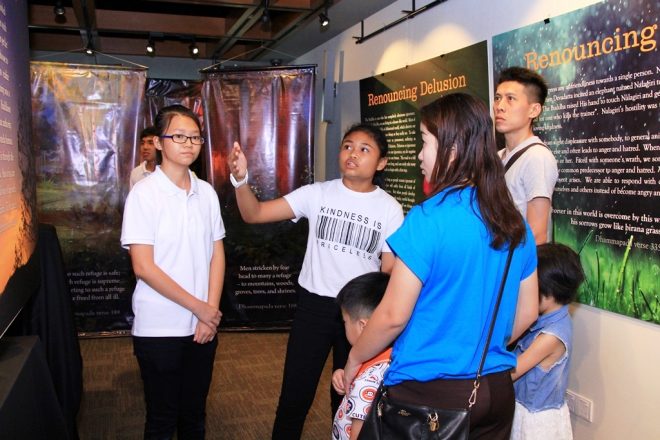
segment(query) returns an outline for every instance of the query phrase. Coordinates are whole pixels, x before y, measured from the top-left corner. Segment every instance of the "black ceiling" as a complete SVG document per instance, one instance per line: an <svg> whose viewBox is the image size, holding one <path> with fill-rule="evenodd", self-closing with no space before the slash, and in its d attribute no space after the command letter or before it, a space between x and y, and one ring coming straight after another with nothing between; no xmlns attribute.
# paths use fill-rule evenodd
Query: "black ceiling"
<svg viewBox="0 0 660 440"><path fill-rule="evenodd" d="M146 55L146 44L151 39L155 44L155 57L191 57L190 48L194 45L199 48L198 58L214 60L263 61L278 58L286 63L310 50L368 17L396 0L137 0L28 0L30 50L63 52L81 50L89 46L98 52L114 55ZM328 28L321 28L318 16L326 11L331 20ZM56 15L55 10L60 6L64 8L64 15Z"/></svg>

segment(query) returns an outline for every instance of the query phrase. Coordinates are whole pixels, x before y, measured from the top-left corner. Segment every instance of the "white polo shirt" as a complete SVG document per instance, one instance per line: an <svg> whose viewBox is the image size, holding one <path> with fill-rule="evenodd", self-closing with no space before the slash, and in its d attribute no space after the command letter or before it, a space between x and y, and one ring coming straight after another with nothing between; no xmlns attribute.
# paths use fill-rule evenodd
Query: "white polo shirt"
<svg viewBox="0 0 660 440"><path fill-rule="evenodd" d="M135 184L139 181L153 173L146 168L147 161L143 161L143 162L132 170L130 176L130 189L132 189Z"/></svg>
<svg viewBox="0 0 660 440"><path fill-rule="evenodd" d="M199 179L190 171L191 187L189 193L178 187L157 167L149 178L139 181L127 196L124 212L121 239L122 247L127 248L132 244L145 244L154 246L154 262L186 291L204 302L208 297L209 273L214 241L221 240L226 236L217 194L210 184ZM135 317L131 334L137 336L188 336L193 334L198 320L193 313L161 295L142 280L138 278L132 301Z"/></svg>

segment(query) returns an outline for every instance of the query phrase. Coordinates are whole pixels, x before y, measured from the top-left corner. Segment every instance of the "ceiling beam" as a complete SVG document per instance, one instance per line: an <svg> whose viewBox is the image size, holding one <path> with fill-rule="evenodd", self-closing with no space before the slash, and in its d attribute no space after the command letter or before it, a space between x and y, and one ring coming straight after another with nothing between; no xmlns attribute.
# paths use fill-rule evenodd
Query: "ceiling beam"
<svg viewBox="0 0 660 440"><path fill-rule="evenodd" d="M318 7L325 0L270 0L269 8L273 10L281 10L304 11ZM262 3L262 0L187 0L186 3L193 5L204 6L236 8L257 7ZM145 2L172 3L179 4L183 2L180 0L141 0Z"/></svg>
<svg viewBox="0 0 660 440"><path fill-rule="evenodd" d="M209 58L216 62L222 59L254 60L275 44L278 39L293 32L325 6L327 0L93 0L70 0L65 8L65 17L55 17L52 4L42 0L27 0L29 9L29 31L32 50L51 50L55 51L83 49L91 42L96 51L115 55L128 54L143 55L147 39L153 36L158 47L157 56L189 56L188 48L194 40L200 48L199 58ZM270 20L265 23L261 21L265 8L269 10Z"/></svg>
<svg viewBox="0 0 660 440"><path fill-rule="evenodd" d="M275 34L272 37L271 41L262 45L262 49L250 54L250 60L253 61L266 52L273 50L268 48L282 38L306 22L312 17L316 17L316 14L325 7L325 2L315 2L320 4L314 9L310 10L308 14L300 14L296 16L284 26Z"/></svg>
<svg viewBox="0 0 660 440"><path fill-rule="evenodd" d="M219 59L229 51L236 43L243 34L253 27L253 26L261 17L260 8L256 7L251 7L245 10L245 11L228 32L228 38L218 43L217 47L213 51L211 55L212 60Z"/></svg>
<svg viewBox="0 0 660 440"><path fill-rule="evenodd" d="M97 17L98 29L102 31L107 30L115 31L124 30L132 32L142 32L146 34L153 32L157 32L165 34L187 34L205 37L217 38L226 35L227 19L223 18L176 15L167 14L102 10L97 10Z"/></svg>

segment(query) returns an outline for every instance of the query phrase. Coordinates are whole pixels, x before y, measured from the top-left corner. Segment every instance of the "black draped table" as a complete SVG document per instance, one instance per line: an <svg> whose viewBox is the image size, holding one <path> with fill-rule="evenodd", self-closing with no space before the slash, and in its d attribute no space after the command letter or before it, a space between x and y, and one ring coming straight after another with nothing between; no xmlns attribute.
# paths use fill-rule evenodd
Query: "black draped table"
<svg viewBox="0 0 660 440"><path fill-rule="evenodd" d="M42 439L69 439L65 421L53 385L43 349L37 336L22 336L20 337L5 337L0 340L0 436L4 439L19 439L23 440Z"/></svg>
<svg viewBox="0 0 660 440"><path fill-rule="evenodd" d="M32 296L0 342L4 344L8 336L21 336L33 335L38 336L40 358L44 359L46 369L31 369L33 373L45 374L43 378L32 378L35 383L49 382L56 395L56 403L59 402L59 413L65 422L66 429L64 437L50 436L40 438L66 438L72 440L78 440L76 420L82 394L82 360L73 317L72 302L69 290L61 249L55 228L51 225L40 224L36 255L40 264L41 280L39 289ZM0 421L0 440L31 438L6 436L4 423ZM22 338L14 338L10 349L17 350L26 344ZM4 380L5 369L0 368L0 380ZM6 408L10 412L17 411L22 414L20 407L10 410Z"/></svg>

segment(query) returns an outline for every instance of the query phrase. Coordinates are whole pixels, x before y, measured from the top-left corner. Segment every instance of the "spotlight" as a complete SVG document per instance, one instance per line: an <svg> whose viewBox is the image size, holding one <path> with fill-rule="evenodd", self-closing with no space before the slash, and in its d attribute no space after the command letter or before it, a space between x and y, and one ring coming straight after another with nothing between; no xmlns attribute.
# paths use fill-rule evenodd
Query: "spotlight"
<svg viewBox="0 0 660 440"><path fill-rule="evenodd" d="M146 50L147 54L152 55L155 53L155 44L152 38L149 38L146 48Z"/></svg>
<svg viewBox="0 0 660 440"><path fill-rule="evenodd" d="M328 13L322 12L319 15L319 20L321 27L325 27L324 28L328 26L330 22L330 20L327 14Z"/></svg>
<svg viewBox="0 0 660 440"><path fill-rule="evenodd" d="M192 42L189 47L189 51L192 57L196 57L199 53L199 49L195 42L193 40L193 44Z"/></svg>
<svg viewBox="0 0 660 440"><path fill-rule="evenodd" d="M270 14L268 9L264 9L264 11L260 19L262 23L262 24L266 24L270 22Z"/></svg>
<svg viewBox="0 0 660 440"><path fill-rule="evenodd" d="M87 44L85 49L85 53L90 56L92 56L94 53L94 49L93 44L90 39Z"/></svg>
<svg viewBox="0 0 660 440"><path fill-rule="evenodd" d="M65 9L63 6L61 1L57 1L54 7L54 13L56 17L61 17L65 15Z"/></svg>
<svg viewBox="0 0 660 440"><path fill-rule="evenodd" d="M67 21L65 13L65 9L62 4L61 1L57 1L55 6L54 7L53 11L55 16L54 18L56 23L60 24L64 24Z"/></svg>
<svg viewBox="0 0 660 440"><path fill-rule="evenodd" d="M261 21L263 25L265 25L269 23L271 19L270 15L269 6L270 0L262 0L261 5L262 9L263 7L263 12L260 18L260 22Z"/></svg>

